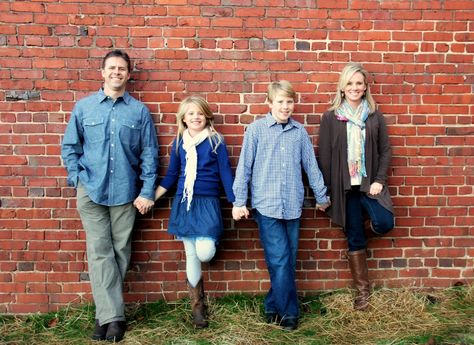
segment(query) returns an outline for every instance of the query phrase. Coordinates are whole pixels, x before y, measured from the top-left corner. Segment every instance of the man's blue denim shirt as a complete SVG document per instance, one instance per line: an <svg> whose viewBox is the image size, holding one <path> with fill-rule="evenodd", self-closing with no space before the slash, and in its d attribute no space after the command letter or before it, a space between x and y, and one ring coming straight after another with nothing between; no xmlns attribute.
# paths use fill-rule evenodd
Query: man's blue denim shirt
<svg viewBox="0 0 474 345"><path fill-rule="evenodd" d="M148 108L142 103L126 93L115 101L104 94L103 89L98 92L77 102L73 110L70 121L67 126L62 144L62 157L68 173L68 185L77 187L79 181L84 185L91 200L98 204L109 206L123 205L132 201L139 195L153 201L157 179L158 157L158 145L156 131Z"/></svg>

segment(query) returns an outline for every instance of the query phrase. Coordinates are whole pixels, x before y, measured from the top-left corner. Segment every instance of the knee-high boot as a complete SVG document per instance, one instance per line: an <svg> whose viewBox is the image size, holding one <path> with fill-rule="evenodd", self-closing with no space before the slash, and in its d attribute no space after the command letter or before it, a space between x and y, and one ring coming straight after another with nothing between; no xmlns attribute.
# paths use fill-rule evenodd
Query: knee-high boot
<svg viewBox="0 0 474 345"><path fill-rule="evenodd" d="M369 305L368 301L370 296L370 286L368 278L367 253L365 248L357 251L348 252L348 256L350 269L352 274L354 285L357 291L357 295L354 302L354 309L363 311L367 309Z"/></svg>
<svg viewBox="0 0 474 345"><path fill-rule="evenodd" d="M208 327L207 316L207 307L204 301L204 292L203 279L201 278L196 286L192 287L188 280L187 285L189 290L191 302L192 311L193 323L196 328L204 328Z"/></svg>

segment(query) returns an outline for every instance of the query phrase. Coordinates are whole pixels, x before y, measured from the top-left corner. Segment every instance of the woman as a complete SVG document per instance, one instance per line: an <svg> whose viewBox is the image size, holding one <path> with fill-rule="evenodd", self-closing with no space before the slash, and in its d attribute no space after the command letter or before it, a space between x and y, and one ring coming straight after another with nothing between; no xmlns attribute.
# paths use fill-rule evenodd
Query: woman
<svg viewBox="0 0 474 345"><path fill-rule="evenodd" d="M368 279L367 256L367 239L365 234L364 217L370 217L370 229L378 235L385 234L394 227L393 208L387 185L387 172L391 157L391 150L384 118L382 113L376 109L376 104L370 93L368 82L368 73L360 64L350 63L344 67L339 79L337 94L329 110L323 114L320 127L319 146L319 163L332 204L327 211L333 222L343 227L348 243L348 254L349 264L357 294L354 304L355 310L365 310L369 307L370 287Z"/></svg>

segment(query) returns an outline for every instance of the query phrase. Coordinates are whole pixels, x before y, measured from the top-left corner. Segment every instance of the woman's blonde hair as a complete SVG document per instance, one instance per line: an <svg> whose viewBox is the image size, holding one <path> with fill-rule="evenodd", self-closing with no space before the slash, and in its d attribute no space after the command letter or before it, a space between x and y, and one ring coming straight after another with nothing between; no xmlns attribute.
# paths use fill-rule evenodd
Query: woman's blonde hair
<svg viewBox="0 0 474 345"><path fill-rule="evenodd" d="M293 98L294 101L296 101L296 92L295 92L291 83L285 80L280 80L282 81L275 81L269 84L268 89L267 96L267 100L272 103L275 98L276 98L278 93L283 93L285 97L289 97Z"/></svg>
<svg viewBox="0 0 474 345"><path fill-rule="evenodd" d="M362 74L364 78L364 82L366 86L366 89L364 93L363 99L366 98L369 108L371 114L376 110L376 104L371 94L368 82L369 76L368 72L363 68L361 64L357 63L348 63L343 69L340 75L339 80L337 86L337 90L336 95L329 110L334 110L338 109L341 105L344 99L344 89L347 85L349 81L353 76L354 74L358 72Z"/></svg>
<svg viewBox="0 0 474 345"><path fill-rule="evenodd" d="M190 104L195 104L204 115L206 119L206 127L210 130L209 139L213 152L216 152L217 147L219 146L222 141L222 139L218 132L215 130L214 123L214 115L207 102L204 98L197 96L189 96L182 100L179 106L176 117L178 127L176 143L176 149L178 149L180 140L181 140L184 132L187 128L187 126L183 120L186 113Z"/></svg>

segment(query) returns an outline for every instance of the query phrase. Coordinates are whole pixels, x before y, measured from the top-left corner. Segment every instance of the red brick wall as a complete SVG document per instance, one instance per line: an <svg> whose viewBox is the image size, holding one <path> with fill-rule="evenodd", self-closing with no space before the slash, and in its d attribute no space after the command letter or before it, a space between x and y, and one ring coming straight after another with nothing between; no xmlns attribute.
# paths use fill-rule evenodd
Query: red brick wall
<svg viewBox="0 0 474 345"><path fill-rule="evenodd" d="M469 0L450 1L318 0L215 0L16 1L0 3L0 312L19 313L53 310L65 305L91 299L86 270L84 233L75 208L75 191L67 186L60 156L60 141L74 102L101 87L99 68L102 55L111 48L122 48L129 52L135 64L130 91L149 106L160 134L161 174L166 171L170 143L175 132L175 111L184 94L199 93L208 98L218 118L218 129L225 134L234 168L237 162L245 126L267 110L264 93L270 80L287 79L294 83L299 99L295 117L305 124L316 146L320 116L328 106L341 68L348 61L362 62L373 76L372 91L387 119L394 153L389 181L396 208L396 229L386 237L370 240L370 275L376 286L447 287L457 282L472 283L474 246L474 116L472 88L474 77L474 2ZM170 198L159 201L152 215L140 218L134 237L134 254L126 285L128 301L149 301L185 296L185 269L181 244L166 233ZM226 233L215 260L205 270L206 285L213 296L233 292L261 293L270 286L254 221L232 222L228 203L224 203ZM298 269L298 284L301 294L350 286L350 275L343 256L346 246L341 230L331 226L328 217L313 210L314 200L308 193L302 224Z"/></svg>

